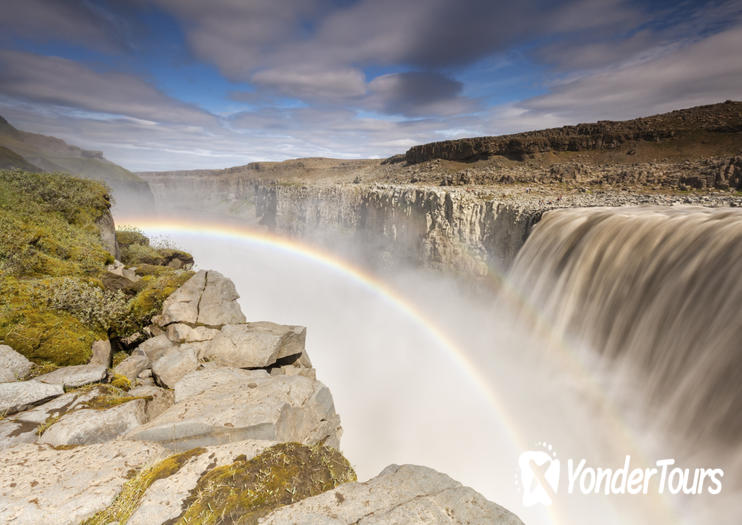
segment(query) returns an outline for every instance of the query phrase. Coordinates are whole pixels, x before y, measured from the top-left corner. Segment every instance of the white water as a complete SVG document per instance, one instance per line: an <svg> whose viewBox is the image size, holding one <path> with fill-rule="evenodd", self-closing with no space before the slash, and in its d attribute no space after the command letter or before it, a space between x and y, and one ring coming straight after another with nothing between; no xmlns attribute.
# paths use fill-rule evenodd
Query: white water
<svg viewBox="0 0 742 525"><path fill-rule="evenodd" d="M663 407L654 397L653 406L639 386L647 381L630 366L611 364L593 349L589 329L579 337L584 344L556 345L552 337L543 337L545 324L538 332L520 301L523 295L543 307L550 296L552 307L542 309L553 322L564 312L554 294L570 297L568 288L553 288L558 276L544 277L534 286L533 275L547 275L553 268L539 258L547 253L549 235L539 241L537 229L516 269L516 280L527 291L514 302L474 299L440 276L397 270L384 278L420 308L469 355L498 394L508 414L499 414L467 375L425 329L383 297L330 268L283 251L201 235L168 234L177 245L193 253L200 267L217 269L235 281L248 319L308 325L307 347L320 379L330 387L345 430L340 446L363 480L373 476L389 463L415 463L433 467L470 486L519 515L527 523L707 523L713 518L713 523L736 523L741 510L733 495L739 486L739 464L733 461L734 446L721 445L701 432L691 448L683 437L664 425L650 424ZM673 456L682 467L725 467L725 492L718 496L617 496L560 494L552 507L523 507L518 486L518 454L538 441L551 443L566 467L566 458L585 458L592 466L621 467L626 453L636 458L636 466ZM571 301L570 320L581 307ZM610 289L611 279L606 276L603 283ZM518 433L518 441L512 440L511 431Z"/></svg>

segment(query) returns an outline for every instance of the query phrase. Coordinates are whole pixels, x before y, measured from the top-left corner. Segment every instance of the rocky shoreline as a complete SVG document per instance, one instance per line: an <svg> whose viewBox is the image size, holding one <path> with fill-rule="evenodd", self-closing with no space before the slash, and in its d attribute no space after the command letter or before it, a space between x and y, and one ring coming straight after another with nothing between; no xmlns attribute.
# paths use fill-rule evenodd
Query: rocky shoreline
<svg viewBox="0 0 742 525"><path fill-rule="evenodd" d="M33 365L7 345L0 346L0 413L0 466L0 521L11 524L54 523L272 523L347 523L522 523L516 516L452 479L427 467L392 464L370 481L357 482L352 467L339 452L342 430L329 389L318 381L305 347L305 327L246 321L237 302L239 297L232 282L216 271L197 272L165 300L161 311L144 330L147 338L136 345L129 356L114 365L110 341L102 340L93 344L91 363L66 367L22 381Z"/></svg>

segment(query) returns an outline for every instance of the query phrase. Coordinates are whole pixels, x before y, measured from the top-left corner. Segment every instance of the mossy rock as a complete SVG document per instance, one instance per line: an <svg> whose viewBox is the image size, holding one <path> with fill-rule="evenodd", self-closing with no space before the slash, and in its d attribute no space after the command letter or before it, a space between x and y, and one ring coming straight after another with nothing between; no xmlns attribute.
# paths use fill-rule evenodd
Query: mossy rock
<svg viewBox="0 0 742 525"><path fill-rule="evenodd" d="M345 483L357 480L356 474L347 460L335 449L321 445L308 446L297 443L280 443L249 460L243 456L230 465L217 467L203 474L184 503L184 513L171 523L184 524L256 524L259 519L275 509L327 491Z"/></svg>

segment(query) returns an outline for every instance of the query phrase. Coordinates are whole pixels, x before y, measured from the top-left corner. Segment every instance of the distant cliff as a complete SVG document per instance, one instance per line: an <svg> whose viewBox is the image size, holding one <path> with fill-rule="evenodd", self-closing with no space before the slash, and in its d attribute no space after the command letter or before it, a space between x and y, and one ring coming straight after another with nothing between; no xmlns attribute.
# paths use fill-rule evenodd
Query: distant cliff
<svg viewBox="0 0 742 525"><path fill-rule="evenodd" d="M152 196L145 181L133 173L105 159L101 151L90 151L68 144L59 138L26 132L17 129L0 116L0 168L14 168L31 171L68 173L73 175L106 183L113 193L115 211L151 210L153 204Z"/></svg>
<svg viewBox="0 0 742 525"><path fill-rule="evenodd" d="M434 159L442 159L460 161L470 161L497 155L516 160L522 160L529 155L550 152L583 152L613 150L624 148L629 150L638 143L664 143L669 146L680 147L686 142L695 146L705 143L712 154L719 154L713 147L725 136L738 136L742 129L742 102L729 101L725 103L697 107L675 111L669 113L619 122L607 121L500 136L469 138L430 143L412 147L405 153L405 160L409 163L417 163Z"/></svg>

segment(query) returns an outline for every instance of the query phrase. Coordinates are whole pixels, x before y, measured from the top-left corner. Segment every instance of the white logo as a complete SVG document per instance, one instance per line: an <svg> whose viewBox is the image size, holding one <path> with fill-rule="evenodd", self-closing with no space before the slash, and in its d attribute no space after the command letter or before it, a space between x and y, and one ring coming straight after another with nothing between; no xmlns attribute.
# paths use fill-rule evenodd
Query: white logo
<svg viewBox="0 0 742 525"><path fill-rule="evenodd" d="M635 495L653 492L660 494L680 494L691 495L708 493L714 496L722 491L723 468L683 468L675 466L675 459L670 458L657 460L654 467L632 467L631 456L626 455L622 466L602 467L590 467L584 458L577 461L571 458L566 459L567 478L566 493L587 495L594 494L613 495L624 494ZM516 477L516 485L521 485L523 505L527 507L539 504L549 506L555 501L560 481L560 462L552 446L545 442L538 442L538 450L532 450L521 453L519 459L520 480Z"/></svg>
<svg viewBox="0 0 742 525"><path fill-rule="evenodd" d="M560 474L560 461L556 458L556 454L552 449L551 445L542 442L537 444L544 449L523 452L519 458L519 463L523 496L523 505L527 507L537 504L551 505L557 494Z"/></svg>

